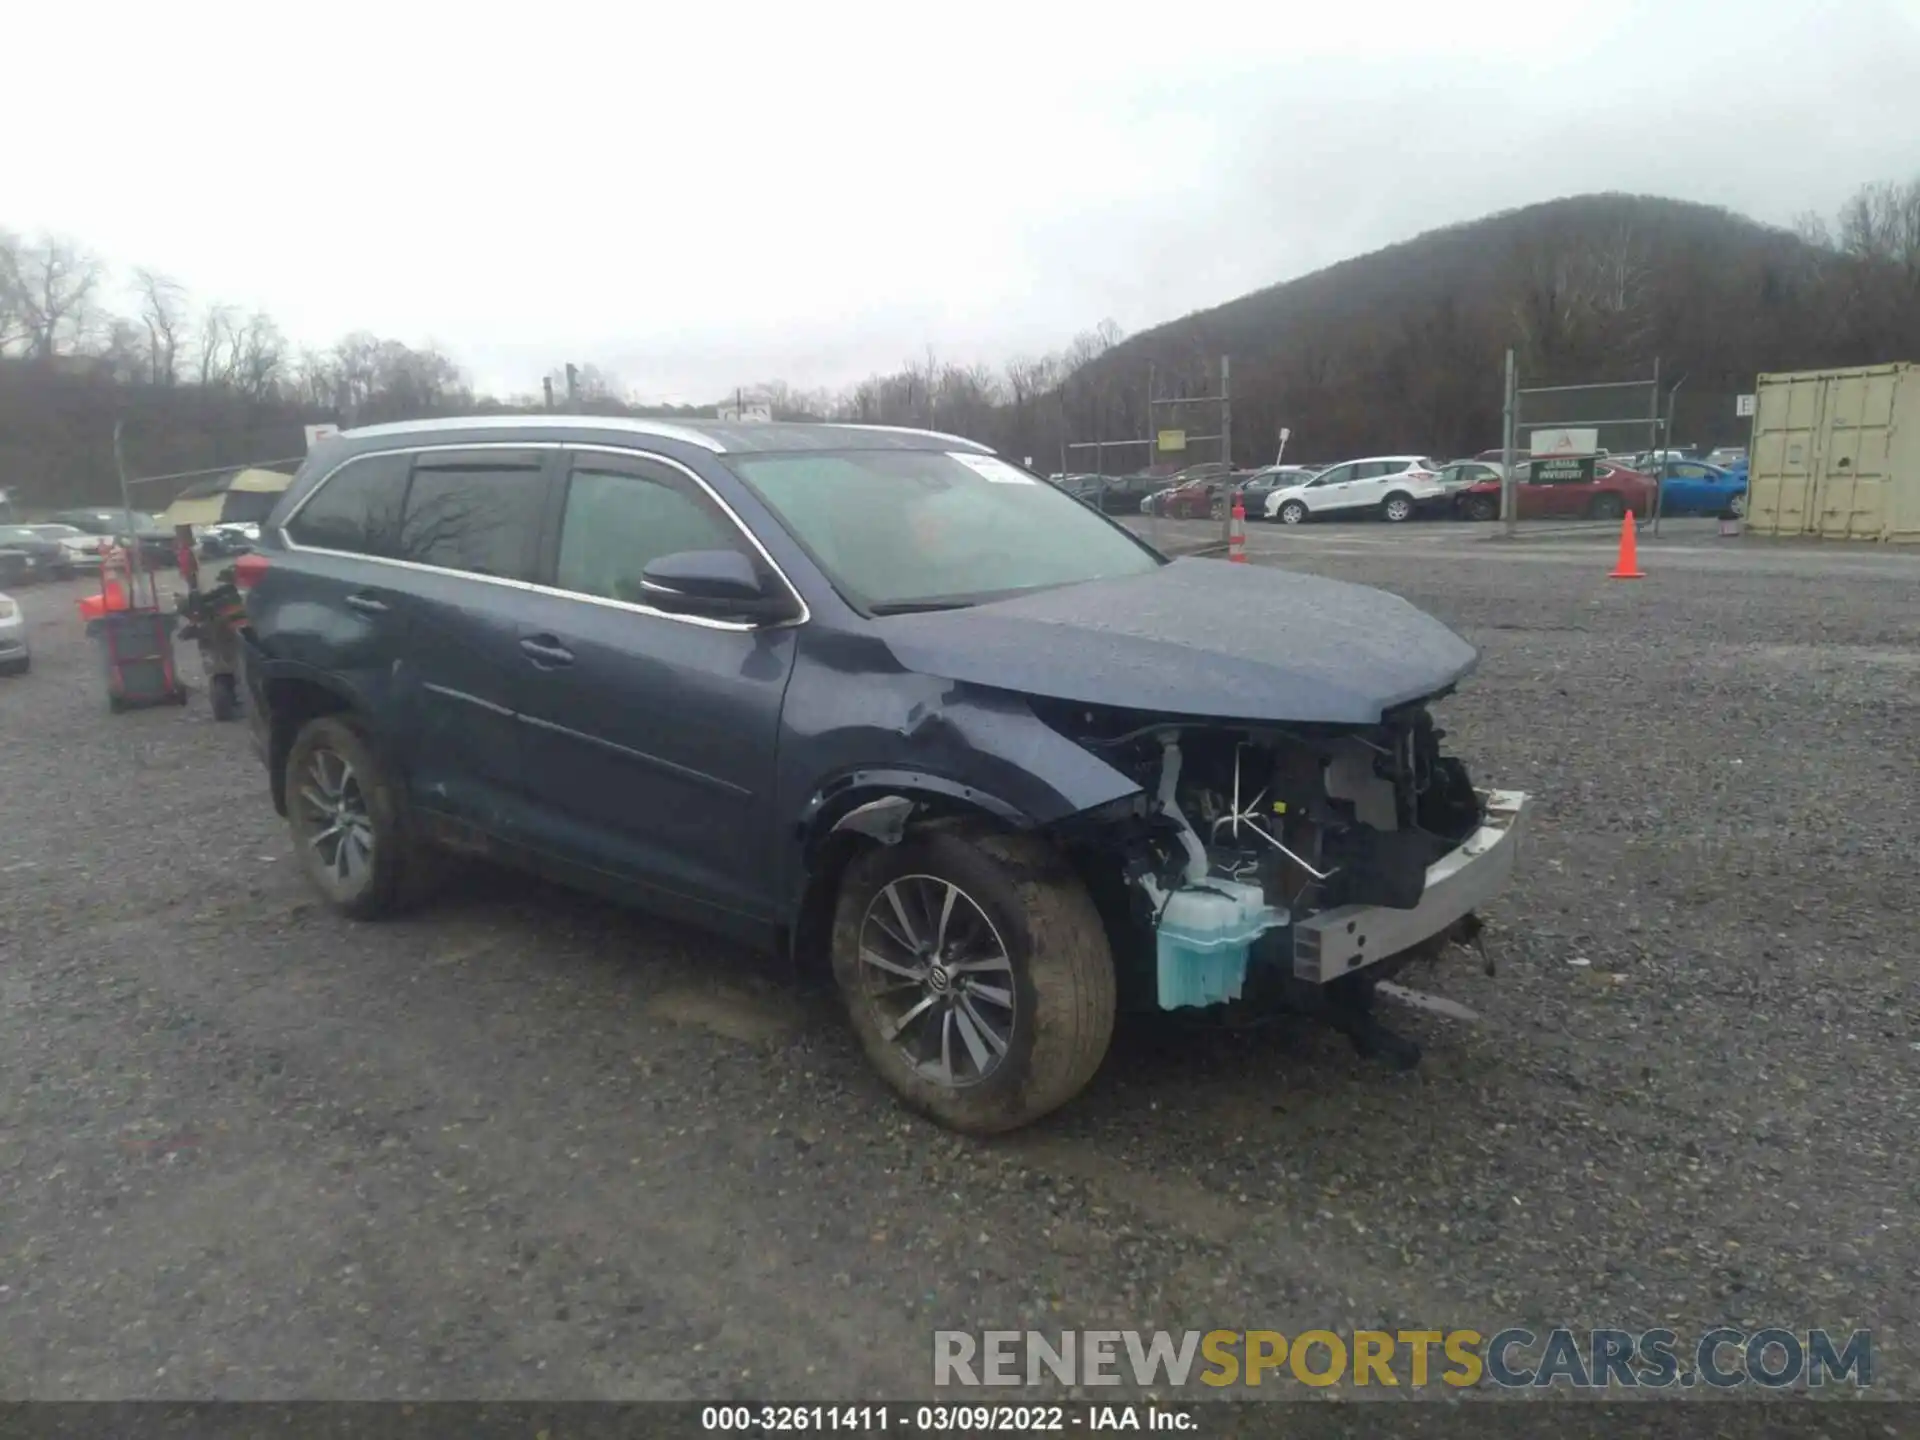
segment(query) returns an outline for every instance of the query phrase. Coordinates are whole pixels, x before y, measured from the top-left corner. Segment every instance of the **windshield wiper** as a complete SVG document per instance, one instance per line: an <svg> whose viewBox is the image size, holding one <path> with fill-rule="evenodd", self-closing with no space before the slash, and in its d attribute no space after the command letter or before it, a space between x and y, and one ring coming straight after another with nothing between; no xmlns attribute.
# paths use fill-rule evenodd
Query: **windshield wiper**
<svg viewBox="0 0 1920 1440"><path fill-rule="evenodd" d="M957 598L932 598L920 600L877 603L867 607L872 616L885 616L936 612L970 607L980 602L971 599Z"/></svg>

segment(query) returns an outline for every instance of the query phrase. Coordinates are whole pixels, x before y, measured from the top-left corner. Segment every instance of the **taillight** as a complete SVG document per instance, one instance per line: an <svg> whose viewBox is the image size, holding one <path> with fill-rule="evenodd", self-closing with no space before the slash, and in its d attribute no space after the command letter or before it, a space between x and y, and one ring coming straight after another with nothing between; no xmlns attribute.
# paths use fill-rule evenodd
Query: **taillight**
<svg viewBox="0 0 1920 1440"><path fill-rule="evenodd" d="M237 557L233 568L235 585L242 592L248 591L256 585L271 565L267 557L256 552L248 552Z"/></svg>

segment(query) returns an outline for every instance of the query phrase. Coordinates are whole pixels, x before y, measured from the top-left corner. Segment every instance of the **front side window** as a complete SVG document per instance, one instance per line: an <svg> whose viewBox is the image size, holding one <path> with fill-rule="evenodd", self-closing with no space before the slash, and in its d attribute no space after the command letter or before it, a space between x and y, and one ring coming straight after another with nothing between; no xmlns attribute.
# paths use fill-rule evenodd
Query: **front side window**
<svg viewBox="0 0 1920 1440"><path fill-rule="evenodd" d="M543 496L538 466L527 464L487 464L466 462L442 465L423 462L415 466L400 527L397 559L490 577L530 580Z"/></svg>
<svg viewBox="0 0 1920 1440"><path fill-rule="evenodd" d="M1125 531L1005 461L986 455L929 451L878 451L742 456L731 462L735 473L757 493L851 603L877 613L955 607L1028 591L1154 571L1163 561Z"/></svg>
<svg viewBox="0 0 1920 1440"><path fill-rule="evenodd" d="M1315 486L1328 486L1340 484L1354 477L1356 470L1355 466L1349 464L1334 467L1324 472L1310 483Z"/></svg>
<svg viewBox="0 0 1920 1440"><path fill-rule="evenodd" d="M295 545L391 559L397 552L398 536L411 459L405 455L379 455L352 460L324 480L285 526L287 536Z"/></svg>
<svg viewBox="0 0 1920 1440"><path fill-rule="evenodd" d="M640 585L645 567L663 556L686 551L739 548L738 531L695 499L687 490L662 478L575 468L568 487L555 572L555 586L572 592L638 604L648 603Z"/></svg>

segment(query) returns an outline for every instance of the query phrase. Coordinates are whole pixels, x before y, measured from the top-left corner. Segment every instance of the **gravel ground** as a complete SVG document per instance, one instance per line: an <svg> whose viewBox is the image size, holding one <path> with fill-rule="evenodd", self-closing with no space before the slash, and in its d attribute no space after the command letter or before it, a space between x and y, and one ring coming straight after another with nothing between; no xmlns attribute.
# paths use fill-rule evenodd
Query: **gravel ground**
<svg viewBox="0 0 1920 1440"><path fill-rule="evenodd" d="M1920 566L1890 561L1823 576L1820 556L1784 566L1662 556L1639 585L1610 584L1595 553L1448 543L1257 554L1402 592L1483 647L1481 672L1442 714L1479 779L1537 793L1541 816L1517 885L1487 913L1497 978L1462 959L1428 984L1482 1012L1478 1027L1409 1014L1428 1059L1413 1076L1385 1074L1314 1028L1130 1024L1084 1099L1038 1129L991 1144L957 1140L894 1109L822 996L791 991L777 970L697 935L499 874L476 876L427 915L358 927L318 909L297 875L243 730L192 706L110 716L66 586L27 592L35 672L0 684L0 765L9 815L0 860L0 1398L845 1398L928 1394L933 1328L1385 1328L1528 1325L1876 1327L1876 1390L1914 1392L1898 1339L1920 1322L1914 1148L1920 1016L1914 1000Z"/></svg>

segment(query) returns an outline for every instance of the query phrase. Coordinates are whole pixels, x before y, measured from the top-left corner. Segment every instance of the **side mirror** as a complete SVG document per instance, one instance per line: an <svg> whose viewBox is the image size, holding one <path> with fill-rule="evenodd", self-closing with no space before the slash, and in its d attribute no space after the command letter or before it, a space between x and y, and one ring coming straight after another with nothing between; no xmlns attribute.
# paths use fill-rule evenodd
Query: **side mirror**
<svg viewBox="0 0 1920 1440"><path fill-rule="evenodd" d="M720 619L767 622L791 618L795 610L788 596L769 593L752 563L736 550L681 551L657 558L643 569L641 587L643 602L661 611Z"/></svg>

